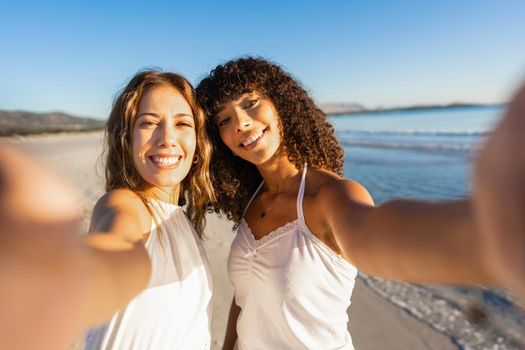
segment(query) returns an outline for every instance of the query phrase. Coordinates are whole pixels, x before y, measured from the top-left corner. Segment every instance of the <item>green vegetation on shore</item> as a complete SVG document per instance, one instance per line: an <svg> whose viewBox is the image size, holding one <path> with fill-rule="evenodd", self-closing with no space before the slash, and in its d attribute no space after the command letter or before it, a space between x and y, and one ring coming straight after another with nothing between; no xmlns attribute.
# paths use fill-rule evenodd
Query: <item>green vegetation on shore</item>
<svg viewBox="0 0 525 350"><path fill-rule="evenodd" d="M44 113L38 113L23 111L12 111L0 110L0 136L26 135L48 133L88 131L101 130L105 124L105 120L72 116L67 114L58 112Z"/></svg>

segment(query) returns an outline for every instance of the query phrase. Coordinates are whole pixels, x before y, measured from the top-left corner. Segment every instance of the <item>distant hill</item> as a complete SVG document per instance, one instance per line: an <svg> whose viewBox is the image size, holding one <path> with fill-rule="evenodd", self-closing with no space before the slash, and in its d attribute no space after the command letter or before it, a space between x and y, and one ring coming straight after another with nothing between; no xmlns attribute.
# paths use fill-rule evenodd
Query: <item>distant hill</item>
<svg viewBox="0 0 525 350"><path fill-rule="evenodd" d="M24 111L12 111L0 110L0 136L22 135L63 132L81 131L102 130L106 121L98 119L78 117L59 112L43 113L39 113ZM404 111L427 110L447 108L465 108L481 106L495 106L504 104L485 105L481 104L455 103L446 105L420 105L400 107L369 109L357 103L325 103L320 105L320 108L328 115L336 116L363 113L375 113Z"/></svg>
<svg viewBox="0 0 525 350"><path fill-rule="evenodd" d="M503 106L505 103L491 104L465 103L455 103L440 105L419 105L395 107L382 107L374 109L369 109L357 103L326 103L320 105L321 109L328 115L334 116L341 115L348 115L362 113L380 113L389 112L412 111L418 111L442 109L457 108L484 107L499 106Z"/></svg>
<svg viewBox="0 0 525 350"><path fill-rule="evenodd" d="M320 108L328 115L350 114L359 113L366 111L365 107L359 104L355 103L325 103L320 105Z"/></svg>
<svg viewBox="0 0 525 350"><path fill-rule="evenodd" d="M77 131L101 130L105 126L105 121L91 118L84 118L73 116L63 113L58 112L44 113L38 113L23 111L12 111L0 110L0 136L19 135Z"/></svg>

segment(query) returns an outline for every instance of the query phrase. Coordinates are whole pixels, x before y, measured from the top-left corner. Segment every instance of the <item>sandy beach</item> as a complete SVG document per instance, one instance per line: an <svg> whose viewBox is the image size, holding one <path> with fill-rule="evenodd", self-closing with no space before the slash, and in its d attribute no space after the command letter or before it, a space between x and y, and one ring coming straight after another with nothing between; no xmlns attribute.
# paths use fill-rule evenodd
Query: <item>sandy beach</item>
<svg viewBox="0 0 525 350"><path fill-rule="evenodd" d="M398 349L455 349L459 348L450 338L413 317L405 311L389 302L365 285L362 279L358 278L352 299L352 304L348 311L349 317L349 328L353 338L355 348L359 350ZM103 183L101 167L96 163L101 151L101 132L45 135L27 137L16 137L0 139L0 143L7 143L27 153L45 165L77 190L84 209L84 226L82 230L86 230L92 207L103 191ZM226 263L229 247L234 234L228 221L210 214L207 220L205 246L212 270L214 281L214 310L212 323L213 349L221 349L229 309L233 293L226 271Z"/></svg>

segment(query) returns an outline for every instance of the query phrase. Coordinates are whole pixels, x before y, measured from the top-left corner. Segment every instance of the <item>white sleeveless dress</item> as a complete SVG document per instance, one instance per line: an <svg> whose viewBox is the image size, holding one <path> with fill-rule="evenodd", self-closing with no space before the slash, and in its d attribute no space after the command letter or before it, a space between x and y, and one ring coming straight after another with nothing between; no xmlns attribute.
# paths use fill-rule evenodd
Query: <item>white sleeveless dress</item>
<svg viewBox="0 0 525 350"><path fill-rule="evenodd" d="M152 273L148 287L137 296L122 310L116 313L108 323L88 332L86 336L86 350L137 350L210 349L210 333L212 282L206 255L199 239L182 208L176 205L155 200L149 200L156 220L152 220L152 228L145 246L152 262ZM160 223L161 230L156 230L157 222Z"/></svg>
<svg viewBox="0 0 525 350"><path fill-rule="evenodd" d="M241 309L237 323L238 338L235 348L240 350L293 349L353 349L352 341L347 328L348 317L347 312L357 273L356 268L335 253L311 232L305 222L302 205L307 169L305 165L297 200L297 219L277 229L259 240L255 240L245 220L241 221L237 234L232 243L228 264L229 277L235 289L235 302ZM263 184L261 184L248 204L249 205Z"/></svg>

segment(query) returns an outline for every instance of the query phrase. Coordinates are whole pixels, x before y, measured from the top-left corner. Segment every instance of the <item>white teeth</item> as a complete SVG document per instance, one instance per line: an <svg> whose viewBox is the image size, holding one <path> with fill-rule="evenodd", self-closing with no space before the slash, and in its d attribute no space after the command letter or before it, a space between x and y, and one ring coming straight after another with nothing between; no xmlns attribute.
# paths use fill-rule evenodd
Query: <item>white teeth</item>
<svg viewBox="0 0 525 350"><path fill-rule="evenodd" d="M248 146L258 140L263 134L262 130L261 132L260 132L249 137L241 144L244 146Z"/></svg>
<svg viewBox="0 0 525 350"><path fill-rule="evenodd" d="M171 166L175 164L179 161L181 157L179 156L173 157L169 157L153 156L152 159L155 164L160 165Z"/></svg>

